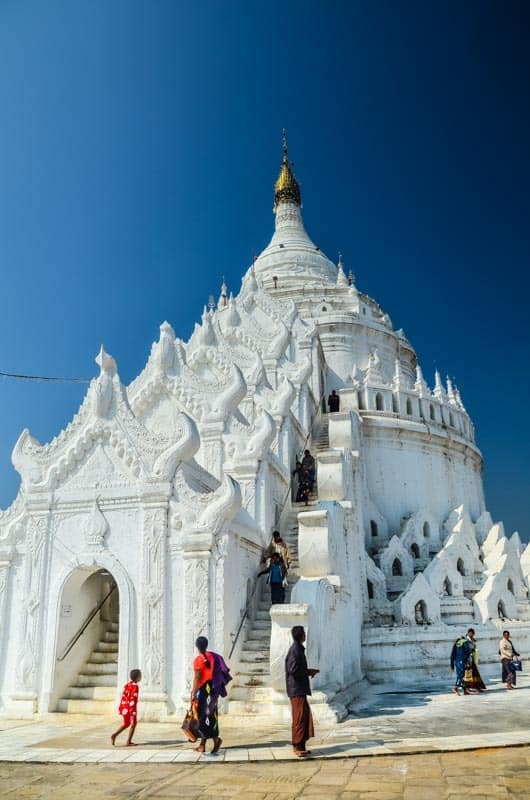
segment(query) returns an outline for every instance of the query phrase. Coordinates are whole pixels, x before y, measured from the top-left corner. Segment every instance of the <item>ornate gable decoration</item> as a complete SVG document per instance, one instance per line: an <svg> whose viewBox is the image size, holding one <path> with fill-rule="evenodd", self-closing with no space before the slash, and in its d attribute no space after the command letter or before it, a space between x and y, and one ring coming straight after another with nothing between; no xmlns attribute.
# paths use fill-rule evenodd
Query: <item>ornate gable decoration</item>
<svg viewBox="0 0 530 800"><path fill-rule="evenodd" d="M142 418L165 396L175 401L180 408L198 422L221 420L235 410L245 395L247 388L242 372L237 365L225 357L217 345L211 322L211 316L205 309L202 328L198 325L187 347L175 337L172 328L165 322L161 327L161 336L159 342L153 345L151 355L143 372L131 385L129 391L132 407L137 415ZM163 351L167 357L162 358Z"/></svg>
<svg viewBox="0 0 530 800"><path fill-rule="evenodd" d="M19 438L12 453L12 462L21 476L23 491L50 491L75 480L76 475L82 471L81 487L87 489L107 486L130 485L138 482L151 483L171 480L179 461L190 460L197 451L200 443L195 423L183 413L179 416L176 434L170 438L151 433L136 418L129 405L125 388L120 382L115 361L102 347L96 361L100 367L100 375L91 382L84 401L78 413L64 431L47 445L42 445L25 429Z"/></svg>
<svg viewBox="0 0 530 800"><path fill-rule="evenodd" d="M272 299L247 276L239 296L230 298L215 311L205 309L187 345L178 340L168 322L161 325L159 342L153 344L150 357L142 373L129 387L128 395L135 414L151 427L158 429L160 424L149 421L153 414L157 416L160 403L173 403L199 423L223 421L233 414L240 414L238 408L242 401L259 391L263 395L262 403L275 417L287 415L295 395L293 385L298 388L311 375L312 363L306 348L301 360L290 360L285 353L292 340L296 352L298 339L309 336L307 326L294 325L299 321L294 303ZM273 360L286 380L280 380L280 397L274 397L264 366L265 360L268 367Z"/></svg>

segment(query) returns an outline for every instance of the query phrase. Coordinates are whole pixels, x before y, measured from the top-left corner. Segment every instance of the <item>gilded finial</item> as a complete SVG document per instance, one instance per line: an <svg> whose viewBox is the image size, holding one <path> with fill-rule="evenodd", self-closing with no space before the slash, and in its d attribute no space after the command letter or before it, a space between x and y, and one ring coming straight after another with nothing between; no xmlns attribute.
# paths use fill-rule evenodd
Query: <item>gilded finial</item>
<svg viewBox="0 0 530 800"><path fill-rule="evenodd" d="M282 132L282 145L283 153L282 162L279 175L275 185L274 210L275 212L281 202L289 202L301 206L301 199L300 188L292 170L292 166L288 158L288 154L287 133L285 127Z"/></svg>

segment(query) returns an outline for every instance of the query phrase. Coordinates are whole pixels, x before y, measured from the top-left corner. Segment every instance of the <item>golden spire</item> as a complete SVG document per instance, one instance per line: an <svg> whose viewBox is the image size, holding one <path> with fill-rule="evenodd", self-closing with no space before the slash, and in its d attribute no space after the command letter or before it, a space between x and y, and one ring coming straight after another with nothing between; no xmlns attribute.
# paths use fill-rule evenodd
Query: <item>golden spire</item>
<svg viewBox="0 0 530 800"><path fill-rule="evenodd" d="M275 185L274 212L281 202L291 202L301 207L301 197L299 185L293 173L288 157L287 137L285 128L282 135L283 149L283 157L279 175Z"/></svg>

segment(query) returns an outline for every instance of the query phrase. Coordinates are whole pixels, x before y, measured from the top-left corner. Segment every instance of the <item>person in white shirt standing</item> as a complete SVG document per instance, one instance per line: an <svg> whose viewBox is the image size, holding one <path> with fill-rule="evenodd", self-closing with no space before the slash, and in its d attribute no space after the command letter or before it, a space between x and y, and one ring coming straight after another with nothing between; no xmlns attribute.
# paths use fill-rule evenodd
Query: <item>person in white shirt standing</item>
<svg viewBox="0 0 530 800"><path fill-rule="evenodd" d="M504 630L499 645L499 653L501 658L502 668L502 680L506 685L507 690L516 688L516 671L513 664L514 656L519 656L519 653L516 651L510 638L510 631Z"/></svg>

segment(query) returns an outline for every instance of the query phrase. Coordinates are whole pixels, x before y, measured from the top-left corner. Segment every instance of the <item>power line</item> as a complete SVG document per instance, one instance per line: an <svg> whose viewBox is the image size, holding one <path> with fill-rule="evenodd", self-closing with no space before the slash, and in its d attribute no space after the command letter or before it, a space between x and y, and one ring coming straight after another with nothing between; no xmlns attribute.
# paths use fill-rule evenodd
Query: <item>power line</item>
<svg viewBox="0 0 530 800"><path fill-rule="evenodd" d="M90 383L91 378L77 378L57 377L43 376L20 374L14 373L0 372L0 377L5 378L10 378L20 380L42 381L49 382L81 383L85 384Z"/></svg>

